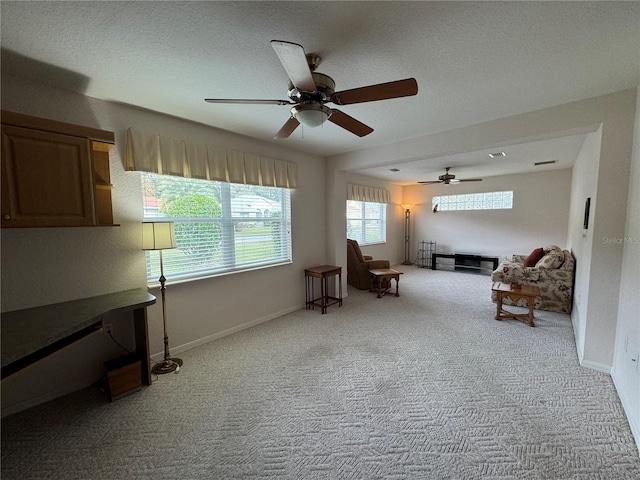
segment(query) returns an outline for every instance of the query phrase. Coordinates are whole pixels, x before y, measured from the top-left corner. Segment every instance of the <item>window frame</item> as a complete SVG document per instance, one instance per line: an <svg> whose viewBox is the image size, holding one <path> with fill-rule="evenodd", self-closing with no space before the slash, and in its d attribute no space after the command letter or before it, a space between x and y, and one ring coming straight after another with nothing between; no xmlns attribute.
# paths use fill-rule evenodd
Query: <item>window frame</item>
<svg viewBox="0 0 640 480"><path fill-rule="evenodd" d="M214 223L220 225L220 252L217 257L221 263L202 268L191 267L176 271L176 260L172 265L170 260L172 250L165 250L163 255L164 275L172 283L180 283L284 265L293 263L292 253L291 196L290 190L285 188L250 185L195 179L142 172L141 183L143 190L143 222L158 221L176 222L176 241L180 250L180 224L191 224L198 225ZM182 187L193 181L199 185L198 190L208 190L220 204L221 216L171 216L160 211L161 206L145 205L147 198L161 199L161 195L149 197L145 195L146 189L145 180L149 177L159 180L179 183L184 182ZM244 224L262 224L263 228L266 222L272 230L279 230L279 236L271 238L275 251L272 257L238 263L237 252L239 225ZM278 205L281 215L266 217L257 213L253 216L244 215L232 206L233 201L232 192L234 188L245 189L254 193L263 189L271 189L272 196L278 197ZM158 251L145 251L147 284L156 286L159 282L160 261ZM228 241L234 241L233 246L229 245ZM276 189L279 195L273 194ZM215 193L217 189L220 199Z"/></svg>
<svg viewBox="0 0 640 480"><path fill-rule="evenodd" d="M497 191L442 195L437 195L432 197L432 210L439 212L478 211L513 209L513 190L508 190L504 191ZM443 198L447 199L443 203ZM508 199L508 203L505 203L506 199Z"/></svg>
<svg viewBox="0 0 640 480"><path fill-rule="evenodd" d="M346 224L347 238L353 239L357 241L359 245L367 245L382 244L386 243L387 218L387 204L379 202L370 202L355 200L347 200L346 207ZM367 242L368 224L374 224L378 223L377 227L378 237ZM360 217L356 218L350 216L350 201L352 204L352 210L355 204L359 204L359 209L361 213ZM350 221L358 222L359 221L363 223L359 230L359 234L355 234L349 225ZM377 213L378 218L374 218L367 215L367 209L375 208L379 211Z"/></svg>

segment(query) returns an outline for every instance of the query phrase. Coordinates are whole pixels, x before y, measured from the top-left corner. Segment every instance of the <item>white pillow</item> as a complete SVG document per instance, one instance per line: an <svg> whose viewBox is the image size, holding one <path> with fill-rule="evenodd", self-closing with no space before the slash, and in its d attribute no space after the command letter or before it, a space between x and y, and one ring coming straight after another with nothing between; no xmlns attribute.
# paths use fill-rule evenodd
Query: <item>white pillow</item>
<svg viewBox="0 0 640 480"><path fill-rule="evenodd" d="M540 259L536 265L536 268L556 269L560 267L564 262L564 253L561 251L551 250L547 253Z"/></svg>

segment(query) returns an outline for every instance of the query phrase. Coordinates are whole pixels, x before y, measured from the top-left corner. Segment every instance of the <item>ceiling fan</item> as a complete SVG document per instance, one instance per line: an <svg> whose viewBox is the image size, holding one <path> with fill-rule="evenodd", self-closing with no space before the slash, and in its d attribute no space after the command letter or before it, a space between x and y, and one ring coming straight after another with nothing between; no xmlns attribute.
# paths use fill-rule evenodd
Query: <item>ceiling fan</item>
<svg viewBox="0 0 640 480"><path fill-rule="evenodd" d="M275 139L287 139L300 123L310 127L320 126L327 120L360 137L367 135L372 132L372 128L341 111L334 108L329 108L325 104L331 102L337 105L347 105L416 95L418 90L417 81L412 78L335 92L335 82L331 77L315 71L321 60L317 54L306 54L302 46L291 42L272 40L271 44L290 79L287 93L289 100L216 99L210 98L204 100L209 103L275 105L292 105L291 116L276 134Z"/></svg>
<svg viewBox="0 0 640 480"><path fill-rule="evenodd" d="M479 178L467 179L456 179L455 175L449 173L450 167L446 167L446 171L445 174L438 176L439 180L435 181L420 181L417 183L424 184L433 184L442 183L446 185L452 184L456 184L462 182L481 181L483 180Z"/></svg>

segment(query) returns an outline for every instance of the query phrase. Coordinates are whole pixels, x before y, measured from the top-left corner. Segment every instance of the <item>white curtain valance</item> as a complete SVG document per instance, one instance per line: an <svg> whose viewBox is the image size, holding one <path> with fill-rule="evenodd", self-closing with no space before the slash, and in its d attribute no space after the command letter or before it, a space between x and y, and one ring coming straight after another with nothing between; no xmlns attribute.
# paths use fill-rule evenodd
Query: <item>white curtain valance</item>
<svg viewBox="0 0 640 480"><path fill-rule="evenodd" d="M347 184L347 200L350 200L366 202L383 203L387 204L390 203L390 193L388 190L381 188L352 184Z"/></svg>
<svg viewBox="0 0 640 480"><path fill-rule="evenodd" d="M297 171L297 164L290 162L229 149L221 146L196 144L179 139L161 136L128 128L125 155L125 170L130 171L141 171L174 176L212 180L225 182L287 188L291 189L298 188Z"/></svg>

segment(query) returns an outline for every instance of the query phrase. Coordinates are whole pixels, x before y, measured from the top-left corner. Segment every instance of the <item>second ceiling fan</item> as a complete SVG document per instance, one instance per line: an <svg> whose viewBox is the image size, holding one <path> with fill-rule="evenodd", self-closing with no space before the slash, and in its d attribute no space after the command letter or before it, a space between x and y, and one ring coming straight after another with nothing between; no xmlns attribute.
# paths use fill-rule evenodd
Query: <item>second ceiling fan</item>
<svg viewBox="0 0 640 480"><path fill-rule="evenodd" d="M465 179L456 179L455 175L449 173L450 167L446 167L445 174L438 176L439 179L434 181L420 181L417 183L424 184L433 184L442 183L446 185L452 184L456 184L462 182L483 181L479 178Z"/></svg>
<svg viewBox="0 0 640 480"><path fill-rule="evenodd" d="M362 137L372 132L372 128L339 110L325 106L329 102L339 105L345 105L417 95L418 88L416 80L411 78L335 92L335 82L331 77L315 71L321 60L319 56L314 54L306 54L302 46L291 42L272 40L271 44L290 79L287 94L290 100L217 99L209 98L204 100L209 103L275 105L293 105L290 117L273 138L280 139L288 138L300 123L310 127L316 127L328 120L356 135Z"/></svg>

